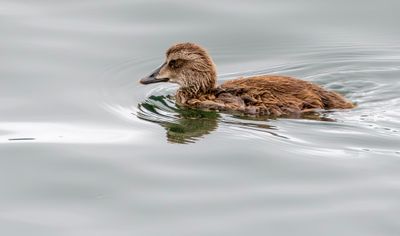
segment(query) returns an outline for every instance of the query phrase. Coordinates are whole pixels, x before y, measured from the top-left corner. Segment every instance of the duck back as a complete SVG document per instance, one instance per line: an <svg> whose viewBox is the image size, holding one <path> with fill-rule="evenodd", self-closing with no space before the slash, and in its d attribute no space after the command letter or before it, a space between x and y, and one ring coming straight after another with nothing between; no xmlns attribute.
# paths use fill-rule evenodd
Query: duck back
<svg viewBox="0 0 400 236"><path fill-rule="evenodd" d="M285 115L296 114L313 110L322 109L346 109L355 107L342 96L336 92L328 91L317 85L306 81L284 76L256 76L254 77L242 78L225 82L217 88L216 98L216 102L223 103L227 110L238 110L242 109L245 113L251 114L270 115L278 116Z"/></svg>

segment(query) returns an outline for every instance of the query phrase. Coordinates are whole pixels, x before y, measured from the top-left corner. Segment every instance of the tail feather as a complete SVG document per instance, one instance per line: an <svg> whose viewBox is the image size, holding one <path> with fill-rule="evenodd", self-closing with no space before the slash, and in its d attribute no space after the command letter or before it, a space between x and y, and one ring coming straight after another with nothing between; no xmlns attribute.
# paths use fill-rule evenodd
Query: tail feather
<svg viewBox="0 0 400 236"><path fill-rule="evenodd" d="M321 99L323 103L324 107L324 109L350 109L355 107L355 105L347 100L341 95L335 92L328 91L324 91L321 95Z"/></svg>

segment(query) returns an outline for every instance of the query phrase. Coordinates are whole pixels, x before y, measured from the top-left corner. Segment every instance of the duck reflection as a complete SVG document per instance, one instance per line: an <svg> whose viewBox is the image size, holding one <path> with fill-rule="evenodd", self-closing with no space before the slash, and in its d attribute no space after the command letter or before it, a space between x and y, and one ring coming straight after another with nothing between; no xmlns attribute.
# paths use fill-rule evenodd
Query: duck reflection
<svg viewBox="0 0 400 236"><path fill-rule="evenodd" d="M165 128L168 142L184 144L197 142L196 141L215 130L220 122L234 126L250 129L256 129L260 131L268 132L272 135L282 138L287 138L275 132L277 128L273 126L266 124L265 120L274 119L277 117L248 116L239 113L237 114L231 114L234 119L230 121L221 119L221 115L217 112L204 110L177 107L174 102L173 97L163 96L150 96L146 101L139 104L138 109L137 117L143 120L149 121L160 125ZM283 117L281 118L294 119L305 119L310 120L334 122L335 120L328 117L329 112L312 112L302 113L297 116ZM258 123L263 120L262 124Z"/></svg>
<svg viewBox="0 0 400 236"><path fill-rule="evenodd" d="M167 140L172 143L179 143L183 144L188 143L193 143L204 136L210 133L218 127L218 122L220 115L214 111L207 111L184 108L177 108L171 100L171 98L163 96L150 96L146 101L138 105L139 112L138 113L138 118L159 124L165 128Z"/></svg>
<svg viewBox="0 0 400 236"><path fill-rule="evenodd" d="M180 114L181 117L174 122L167 122L161 125L167 130L166 134L168 142L179 143L189 143L193 142L202 137L210 133L217 128L218 124L218 120L219 116L218 113L214 112L198 111L193 110L189 111L185 111Z"/></svg>

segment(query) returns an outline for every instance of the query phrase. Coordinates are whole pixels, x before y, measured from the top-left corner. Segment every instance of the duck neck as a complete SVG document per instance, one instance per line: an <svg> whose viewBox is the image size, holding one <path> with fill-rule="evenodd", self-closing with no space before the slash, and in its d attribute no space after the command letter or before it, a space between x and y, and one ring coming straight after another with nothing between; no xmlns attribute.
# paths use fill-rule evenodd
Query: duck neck
<svg viewBox="0 0 400 236"><path fill-rule="evenodd" d="M194 77L197 79L192 79L191 78L190 83L184 84L179 88L177 92L176 97L177 102L183 104L187 101L191 99L195 99L201 97L205 95L209 95L213 93L215 89L216 85L216 75L212 74L209 75L200 77Z"/></svg>

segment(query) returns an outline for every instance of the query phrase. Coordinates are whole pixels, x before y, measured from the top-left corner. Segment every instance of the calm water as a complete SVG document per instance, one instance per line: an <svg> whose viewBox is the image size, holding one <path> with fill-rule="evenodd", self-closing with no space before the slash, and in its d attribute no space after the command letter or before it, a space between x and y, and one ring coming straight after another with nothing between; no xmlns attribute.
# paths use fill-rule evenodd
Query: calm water
<svg viewBox="0 0 400 236"><path fill-rule="evenodd" d="M230 235L400 235L400 85L400 2L395 0L381 1L298 1L294 3L278 1L215 1L208 3L201 1L87 0L55 1L1 0L0 5L0 235L147 235ZM327 112L318 117L300 120L288 119L260 120L223 114L178 109L170 97L177 88L172 84L140 85L137 81L162 62L165 50L174 42L195 41L208 48L217 65L220 81L246 75L268 74L285 74L314 82L341 93L359 104L356 109L349 111Z"/></svg>

